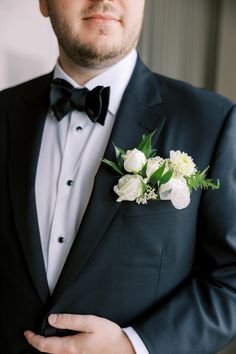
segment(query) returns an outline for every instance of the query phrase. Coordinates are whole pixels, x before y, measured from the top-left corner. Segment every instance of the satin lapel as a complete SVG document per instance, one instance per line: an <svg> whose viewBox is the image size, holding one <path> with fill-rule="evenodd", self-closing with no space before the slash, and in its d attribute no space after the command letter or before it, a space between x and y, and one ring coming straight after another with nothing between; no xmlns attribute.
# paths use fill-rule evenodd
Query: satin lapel
<svg viewBox="0 0 236 354"><path fill-rule="evenodd" d="M49 294L42 252L38 225L34 187L37 163L43 129L48 107L48 92L50 76L49 74L43 81L38 83L40 90L37 87L37 92L32 91L35 87L34 85L28 92L24 92L27 98L22 97L22 105L20 109L10 114L9 139L10 143L9 164L10 193L12 201L14 220L30 275L40 297L44 303L47 299Z"/></svg>
<svg viewBox="0 0 236 354"><path fill-rule="evenodd" d="M104 157L110 159L114 159L114 151L113 142L118 146L124 149L132 148L137 146L143 134L148 134L157 128L157 134L155 135L154 144L165 122L164 111L156 81L153 76L143 64L138 62L131 80L125 92L107 148ZM80 271L96 247L99 241L118 211L120 203L116 202L116 196L113 191L113 187L117 181L117 177L113 171L105 165L101 164L95 180L93 191L85 214L76 238L56 287L52 296L52 302L56 302L68 285Z"/></svg>

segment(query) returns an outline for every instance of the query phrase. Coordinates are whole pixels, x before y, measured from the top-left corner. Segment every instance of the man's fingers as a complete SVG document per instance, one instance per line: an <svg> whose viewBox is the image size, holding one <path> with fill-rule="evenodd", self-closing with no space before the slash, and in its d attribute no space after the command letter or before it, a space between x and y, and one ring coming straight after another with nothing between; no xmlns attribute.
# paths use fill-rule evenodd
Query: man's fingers
<svg viewBox="0 0 236 354"><path fill-rule="evenodd" d="M72 343L69 339L67 340L65 336L63 339L58 337L51 337L47 338L36 334L30 331L25 331L24 334L27 340L33 347L37 349L41 352L45 352L51 354L56 354L54 353L60 354L73 352L69 350L72 345Z"/></svg>
<svg viewBox="0 0 236 354"><path fill-rule="evenodd" d="M57 328L64 329L68 329L80 332L93 332L99 327L100 321L101 320L99 317L91 315L81 315L75 314L77 315L69 314L54 314L49 316L49 323L53 326Z"/></svg>

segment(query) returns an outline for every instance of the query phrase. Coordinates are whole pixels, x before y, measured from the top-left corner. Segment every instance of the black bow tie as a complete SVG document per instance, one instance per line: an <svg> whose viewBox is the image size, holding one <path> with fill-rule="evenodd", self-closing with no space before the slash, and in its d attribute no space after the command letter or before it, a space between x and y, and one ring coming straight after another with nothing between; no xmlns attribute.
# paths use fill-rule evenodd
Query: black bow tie
<svg viewBox="0 0 236 354"><path fill-rule="evenodd" d="M80 111L84 111L93 122L97 122L104 126L105 119L107 114L108 108L110 91L110 87L97 86L92 90L90 91L86 88L81 89L75 88L68 82L66 80L57 78L58 79L54 79L51 85L50 98L50 104L53 111L58 121L59 121L66 115L74 109L76 109Z"/></svg>

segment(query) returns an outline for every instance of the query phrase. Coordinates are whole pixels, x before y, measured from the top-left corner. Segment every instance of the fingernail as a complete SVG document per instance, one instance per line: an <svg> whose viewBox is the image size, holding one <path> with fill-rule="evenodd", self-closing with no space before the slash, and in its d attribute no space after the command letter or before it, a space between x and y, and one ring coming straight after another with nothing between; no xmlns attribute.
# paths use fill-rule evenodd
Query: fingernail
<svg viewBox="0 0 236 354"><path fill-rule="evenodd" d="M56 314L51 314L49 317L49 321L51 324L55 324L57 320L58 315Z"/></svg>

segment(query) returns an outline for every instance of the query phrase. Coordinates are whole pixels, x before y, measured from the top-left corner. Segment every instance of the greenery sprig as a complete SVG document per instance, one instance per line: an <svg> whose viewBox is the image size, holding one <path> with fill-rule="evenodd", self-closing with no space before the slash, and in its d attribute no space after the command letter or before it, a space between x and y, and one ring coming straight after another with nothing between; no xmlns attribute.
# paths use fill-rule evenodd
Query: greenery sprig
<svg viewBox="0 0 236 354"><path fill-rule="evenodd" d="M156 131L148 135L143 135L141 140L137 147L126 151L114 145L116 160L112 161L104 158L103 162L113 169L120 177L117 185L113 187L115 192L119 197L117 202L126 201L135 201L139 204L146 204L148 200L170 200L175 207L179 209L185 208L190 203L190 195L193 190L202 189L217 189L221 186L218 179L215 184L212 179L207 178L208 167L202 171L198 171L192 157L183 152L171 150L169 158L163 158L157 155L157 150L152 147L152 139Z"/></svg>

